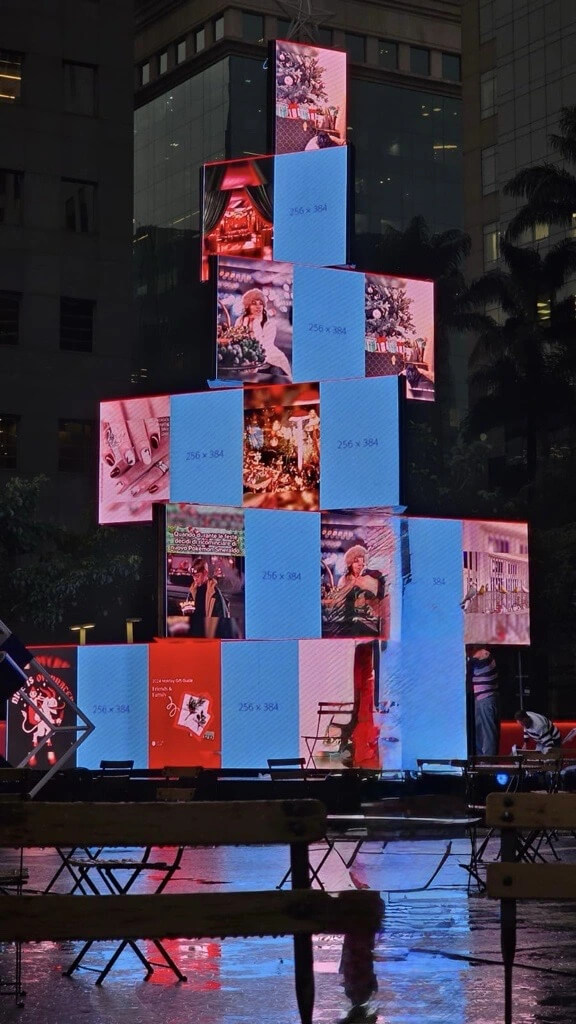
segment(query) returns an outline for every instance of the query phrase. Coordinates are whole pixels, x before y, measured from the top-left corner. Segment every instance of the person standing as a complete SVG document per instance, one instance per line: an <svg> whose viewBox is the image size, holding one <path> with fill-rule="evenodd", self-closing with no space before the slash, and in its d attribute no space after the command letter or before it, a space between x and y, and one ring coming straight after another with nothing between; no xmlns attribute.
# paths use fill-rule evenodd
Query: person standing
<svg viewBox="0 0 576 1024"><path fill-rule="evenodd" d="M481 646L475 646L471 648L468 665L471 686L473 694L476 749L476 755L485 756L497 756L499 749L500 717L499 684L497 667L489 650Z"/></svg>

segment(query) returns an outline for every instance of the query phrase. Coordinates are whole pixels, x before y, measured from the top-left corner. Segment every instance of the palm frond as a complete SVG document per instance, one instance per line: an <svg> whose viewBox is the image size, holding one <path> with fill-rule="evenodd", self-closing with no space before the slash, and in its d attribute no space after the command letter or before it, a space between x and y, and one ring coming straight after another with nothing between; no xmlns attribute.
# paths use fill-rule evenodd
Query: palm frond
<svg viewBox="0 0 576 1024"><path fill-rule="evenodd" d="M530 201L546 181L555 177L559 169L555 164L548 163L544 163L539 165L527 168L520 171L509 180L504 187L504 193L513 196L520 196Z"/></svg>
<svg viewBox="0 0 576 1024"><path fill-rule="evenodd" d="M478 279L471 283L463 299L467 307L499 305L507 315L521 316L525 305L525 296L512 276L498 268L488 272Z"/></svg>
<svg viewBox="0 0 576 1024"><path fill-rule="evenodd" d="M556 291L564 285L576 269L576 239L564 239L552 247L545 255L542 267L544 280L551 291Z"/></svg>
<svg viewBox="0 0 576 1024"><path fill-rule="evenodd" d="M547 201L529 203L520 209L512 218L505 232L505 239L511 241L515 240L525 232L536 227L555 224L562 225L571 225L573 214L576 210L576 182L575 184L574 193L563 200Z"/></svg>

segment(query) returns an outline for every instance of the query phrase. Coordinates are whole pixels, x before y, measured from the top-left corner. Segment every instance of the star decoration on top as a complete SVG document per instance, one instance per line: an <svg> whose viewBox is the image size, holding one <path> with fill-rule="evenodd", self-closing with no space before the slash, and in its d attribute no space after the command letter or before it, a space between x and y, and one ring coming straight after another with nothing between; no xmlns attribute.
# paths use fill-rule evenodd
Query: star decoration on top
<svg viewBox="0 0 576 1024"><path fill-rule="evenodd" d="M294 39L307 37L314 44L318 44L318 32L320 24L334 17L334 12L313 6L313 0L276 0L277 5L285 16L291 18L291 25L288 35L288 39Z"/></svg>

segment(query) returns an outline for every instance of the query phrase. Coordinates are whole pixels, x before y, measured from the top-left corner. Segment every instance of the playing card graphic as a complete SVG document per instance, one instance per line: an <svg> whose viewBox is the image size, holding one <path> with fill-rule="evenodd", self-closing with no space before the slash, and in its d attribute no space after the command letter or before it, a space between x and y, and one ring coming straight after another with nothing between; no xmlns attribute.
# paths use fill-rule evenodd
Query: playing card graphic
<svg viewBox="0 0 576 1024"><path fill-rule="evenodd" d="M210 702L209 698L188 693L184 693L182 697L180 710L177 725L189 729L192 734L199 738L202 736L210 721L212 716L210 712Z"/></svg>

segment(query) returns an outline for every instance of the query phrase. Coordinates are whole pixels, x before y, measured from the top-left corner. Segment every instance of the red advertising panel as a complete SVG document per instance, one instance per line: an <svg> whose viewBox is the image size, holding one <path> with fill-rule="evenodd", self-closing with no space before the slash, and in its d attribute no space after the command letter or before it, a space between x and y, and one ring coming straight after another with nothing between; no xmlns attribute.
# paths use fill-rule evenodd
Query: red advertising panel
<svg viewBox="0 0 576 1024"><path fill-rule="evenodd" d="M365 324L366 376L405 375L407 383L407 397L427 401L434 401L434 285L433 281L402 278L368 273L365 276Z"/></svg>
<svg viewBox="0 0 576 1024"><path fill-rule="evenodd" d="M266 260L262 261L231 257L220 257L218 261L217 280L217 375L220 380L288 384L292 379L292 338L293 264Z"/></svg>
<svg viewBox="0 0 576 1024"><path fill-rule="evenodd" d="M465 614L465 643L470 644L499 644L528 645L530 641L528 529L526 523L464 520L463 525L463 593L461 606Z"/></svg>
<svg viewBox="0 0 576 1024"><path fill-rule="evenodd" d="M240 256L257 259L272 259L273 219L272 187L274 167L273 157L259 157L207 164L203 168L202 259L202 279L207 280L209 275L208 258L213 255Z"/></svg>
<svg viewBox="0 0 576 1024"><path fill-rule="evenodd" d="M346 144L346 52L322 49L313 45L291 41L276 41L274 45L275 91L275 143L274 150L277 154L317 150Z"/></svg>
<svg viewBox="0 0 576 1024"><path fill-rule="evenodd" d="M169 640L151 644L149 652L149 768L160 768L168 765L218 768L221 764L221 723L220 642L216 640Z"/></svg>
<svg viewBox="0 0 576 1024"><path fill-rule="evenodd" d="M99 497L99 520L100 524L151 521L153 502L169 500L170 396L163 395L102 402L100 408Z"/></svg>

